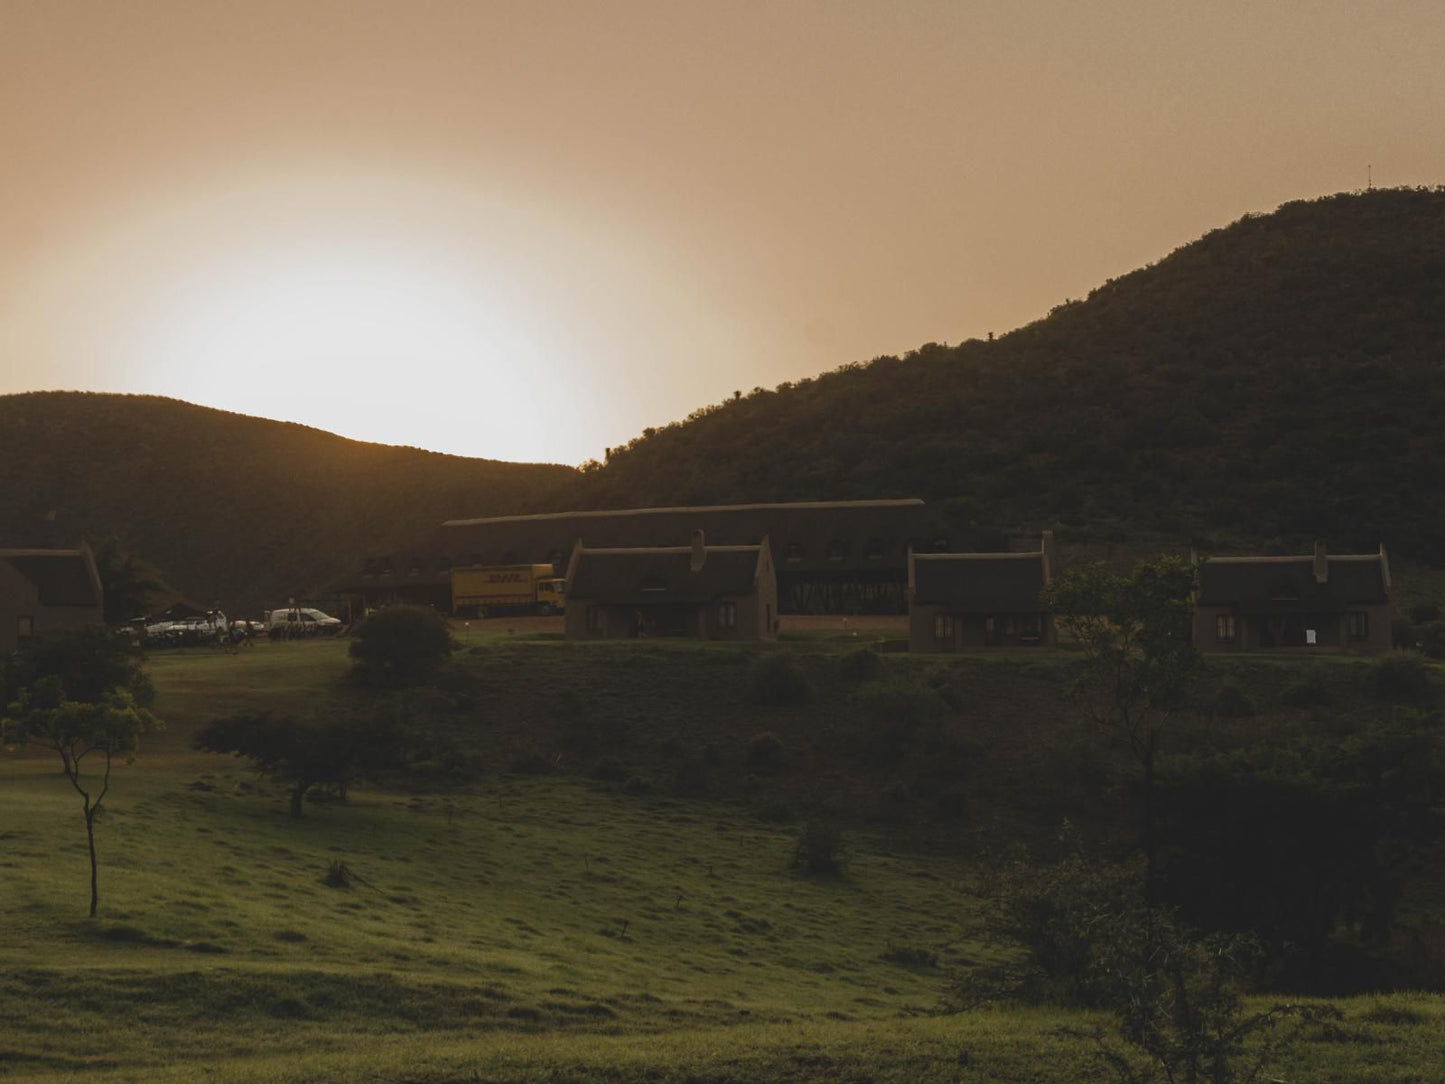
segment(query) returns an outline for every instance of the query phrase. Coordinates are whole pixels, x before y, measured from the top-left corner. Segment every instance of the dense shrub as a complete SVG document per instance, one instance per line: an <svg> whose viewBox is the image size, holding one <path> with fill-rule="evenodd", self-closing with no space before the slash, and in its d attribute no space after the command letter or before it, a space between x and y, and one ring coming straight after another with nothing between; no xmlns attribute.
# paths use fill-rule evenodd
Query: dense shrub
<svg viewBox="0 0 1445 1084"><path fill-rule="evenodd" d="M861 648L841 656L838 661L838 674L843 681L855 683L875 680L882 674L882 661L877 652L867 648Z"/></svg>
<svg viewBox="0 0 1445 1084"><path fill-rule="evenodd" d="M1210 710L1216 715L1232 718L1249 717L1255 714L1255 705L1246 692L1234 681L1225 681L1218 686L1210 700Z"/></svg>
<svg viewBox="0 0 1445 1084"><path fill-rule="evenodd" d="M793 867L815 875L836 875L842 871L845 855L843 833L836 821L827 817L813 817L804 823L798 835L793 858Z"/></svg>
<svg viewBox="0 0 1445 1084"><path fill-rule="evenodd" d="M353 674L361 683L382 687L400 687L415 684L426 678L447 659L455 646L443 617L427 607L396 606L377 611L366 618L355 630L349 652L354 661Z"/></svg>
<svg viewBox="0 0 1445 1084"><path fill-rule="evenodd" d="M1440 659L1445 658L1445 622L1436 620L1419 626L1416 631L1420 650L1428 657L1434 659Z"/></svg>
<svg viewBox="0 0 1445 1084"><path fill-rule="evenodd" d="M750 677L750 691L753 701L768 706L793 706L805 704L811 700L814 691L806 673L796 661L784 653L773 653L762 657L753 666Z"/></svg>
<svg viewBox="0 0 1445 1084"><path fill-rule="evenodd" d="M1399 702L1418 702L1429 696L1429 678L1425 665L1419 658L1406 655L1391 655L1379 661L1374 668L1373 675L1374 693L1381 699Z"/></svg>
<svg viewBox="0 0 1445 1084"><path fill-rule="evenodd" d="M1306 708L1322 706L1328 703L1330 699L1328 676L1323 667L1316 665L1301 669L1293 680L1284 685L1279 694L1279 700L1282 705L1297 708Z"/></svg>
<svg viewBox="0 0 1445 1084"><path fill-rule="evenodd" d="M756 735L748 742L746 760L748 767L753 770L766 773L779 770L785 765L786 751L783 741L773 732L763 732Z"/></svg>

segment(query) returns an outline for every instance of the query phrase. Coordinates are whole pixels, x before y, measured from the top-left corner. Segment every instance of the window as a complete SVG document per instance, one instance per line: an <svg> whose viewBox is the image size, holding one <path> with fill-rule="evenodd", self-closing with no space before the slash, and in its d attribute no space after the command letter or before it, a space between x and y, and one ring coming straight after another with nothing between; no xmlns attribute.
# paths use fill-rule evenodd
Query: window
<svg viewBox="0 0 1445 1084"><path fill-rule="evenodd" d="M1364 611L1351 611L1346 614L1347 634L1350 640L1365 640L1368 636L1368 614Z"/></svg>
<svg viewBox="0 0 1445 1084"><path fill-rule="evenodd" d="M736 628L737 618L736 602L724 601L719 604L718 615L719 627L727 629Z"/></svg>
<svg viewBox="0 0 1445 1084"><path fill-rule="evenodd" d="M34 634L33 625L33 617L29 616L17 616L17 639L22 641L32 638Z"/></svg>
<svg viewBox="0 0 1445 1084"><path fill-rule="evenodd" d="M667 589L666 583L660 578L654 576L646 578L641 582L639 589L644 592L661 592Z"/></svg>
<svg viewBox="0 0 1445 1084"><path fill-rule="evenodd" d="M985 643L989 645L997 645L1001 642L998 621L994 616L986 616L984 622Z"/></svg>
<svg viewBox="0 0 1445 1084"><path fill-rule="evenodd" d="M832 562L840 562L845 559L847 551L847 546L845 542L838 539L834 539L829 543L827 553L827 559Z"/></svg>
<svg viewBox="0 0 1445 1084"><path fill-rule="evenodd" d="M885 556L886 548L884 541L880 538L875 537L868 540L865 550L865 559L871 561L881 560Z"/></svg>
<svg viewBox="0 0 1445 1084"><path fill-rule="evenodd" d="M803 550L801 545L796 542L789 542L785 551L785 560L790 563L795 563L800 562L803 558Z"/></svg>
<svg viewBox="0 0 1445 1084"><path fill-rule="evenodd" d="M586 628L589 633L600 633L603 629L603 616L602 609L597 606L588 606L586 609Z"/></svg>
<svg viewBox="0 0 1445 1084"><path fill-rule="evenodd" d="M952 616L947 614L940 614L935 616L934 636L937 641L952 641L954 628L954 621Z"/></svg>
<svg viewBox="0 0 1445 1084"><path fill-rule="evenodd" d="M1233 643L1236 638L1236 620L1233 614L1221 614L1216 617L1216 636L1219 643Z"/></svg>
<svg viewBox="0 0 1445 1084"><path fill-rule="evenodd" d="M1037 643L1042 639L1041 632L1042 626L1040 618L1036 616L1024 616L1019 619L1019 637L1022 642L1031 643Z"/></svg>

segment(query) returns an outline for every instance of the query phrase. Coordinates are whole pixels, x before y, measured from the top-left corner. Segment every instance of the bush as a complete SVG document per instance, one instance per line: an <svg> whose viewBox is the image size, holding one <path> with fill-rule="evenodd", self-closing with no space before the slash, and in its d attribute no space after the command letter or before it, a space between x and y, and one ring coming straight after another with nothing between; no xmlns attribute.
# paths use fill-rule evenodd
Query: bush
<svg viewBox="0 0 1445 1084"><path fill-rule="evenodd" d="M838 661L838 672L840 679L846 682L855 683L876 680L882 673L882 664L880 656L874 650L863 648L842 656Z"/></svg>
<svg viewBox="0 0 1445 1084"><path fill-rule="evenodd" d="M765 655L754 666L751 674L750 689L752 700L767 706L794 706L808 703L812 698L813 690L806 674L794 660L781 653Z"/></svg>
<svg viewBox="0 0 1445 1084"><path fill-rule="evenodd" d="M1224 681L1216 690L1210 702L1210 709L1216 715L1232 718L1237 718L1253 716L1256 710L1253 702L1238 684L1232 681Z"/></svg>
<svg viewBox="0 0 1445 1084"><path fill-rule="evenodd" d="M1373 680L1375 695L1382 699L1398 702L1417 702L1429 697L1429 677L1424 663L1417 657L1402 655L1393 655L1381 660L1374 668Z"/></svg>
<svg viewBox="0 0 1445 1084"><path fill-rule="evenodd" d="M443 617L431 609L411 606L397 606L380 610L367 617L355 630L349 652L354 661L353 675L364 684L392 688L416 684L434 672L449 656L455 646Z"/></svg>
<svg viewBox="0 0 1445 1084"><path fill-rule="evenodd" d="M746 760L748 767L756 771L769 772L776 771L784 766L786 758L786 750L783 742L773 732L765 732L755 735L748 743Z"/></svg>
<svg viewBox="0 0 1445 1084"><path fill-rule="evenodd" d="M1422 625L1417 628L1418 643L1421 650L1428 658L1439 659L1445 658L1445 622L1439 621L1434 621Z"/></svg>
<svg viewBox="0 0 1445 1084"><path fill-rule="evenodd" d="M1294 680L1283 687L1279 695L1279 702L1287 707L1306 708L1323 706L1330 701L1330 693L1327 675L1323 667L1311 666L1300 671Z"/></svg>
<svg viewBox="0 0 1445 1084"><path fill-rule="evenodd" d="M804 823L798 837L792 863L793 867L815 875L836 875L842 872L844 861L844 844L842 830L832 819L812 818Z"/></svg>

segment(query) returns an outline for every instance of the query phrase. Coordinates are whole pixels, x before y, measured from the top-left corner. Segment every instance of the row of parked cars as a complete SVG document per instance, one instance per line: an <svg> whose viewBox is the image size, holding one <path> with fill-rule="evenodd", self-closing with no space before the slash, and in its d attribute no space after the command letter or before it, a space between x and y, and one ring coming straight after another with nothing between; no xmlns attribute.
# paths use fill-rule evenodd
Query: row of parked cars
<svg viewBox="0 0 1445 1084"><path fill-rule="evenodd" d="M264 621L231 620L219 609L204 614L140 624L146 641L153 644L175 646L214 643L236 643L248 638L264 635L274 639L290 639L335 634L341 630L343 622L318 609L306 607L287 607L268 611Z"/></svg>

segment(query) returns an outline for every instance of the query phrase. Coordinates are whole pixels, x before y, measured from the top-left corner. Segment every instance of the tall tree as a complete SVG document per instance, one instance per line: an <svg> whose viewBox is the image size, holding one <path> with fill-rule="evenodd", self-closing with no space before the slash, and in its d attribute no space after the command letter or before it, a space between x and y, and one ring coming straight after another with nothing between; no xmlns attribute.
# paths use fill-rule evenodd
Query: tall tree
<svg viewBox="0 0 1445 1084"><path fill-rule="evenodd" d="M102 629L87 629L44 638L9 663L1 686L9 691L0 724L7 743L36 742L59 756L64 776L81 797L90 861L90 918L98 913L98 864L94 823L109 792L114 761L133 758L142 735L160 726L148 708L154 692L133 658ZM100 766L98 779L90 767L98 762Z"/></svg>
<svg viewBox="0 0 1445 1084"><path fill-rule="evenodd" d="M1146 882L1152 895L1157 889L1157 854L1156 779L1161 736L1174 708L1179 704L1199 658L1192 644L1193 567L1177 558L1164 557L1154 562L1139 562L1128 576L1120 576L1101 563L1067 569L1046 588L1045 599L1063 632L1083 649L1086 664L1070 688L1074 701L1090 721L1123 740L1141 771L1140 810L1140 845L1146 860Z"/></svg>

